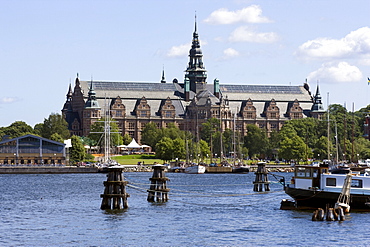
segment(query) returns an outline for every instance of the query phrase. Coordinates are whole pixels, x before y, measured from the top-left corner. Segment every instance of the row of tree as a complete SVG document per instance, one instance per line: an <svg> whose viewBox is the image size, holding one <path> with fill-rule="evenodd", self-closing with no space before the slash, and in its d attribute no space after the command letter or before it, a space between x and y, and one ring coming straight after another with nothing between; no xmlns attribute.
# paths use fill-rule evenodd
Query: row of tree
<svg viewBox="0 0 370 247"><path fill-rule="evenodd" d="M39 123L32 127L26 123L22 121L17 121L6 127L0 127L0 136L4 138L14 138L29 134L35 135L55 141L63 143L64 140L71 139L72 146L69 151L70 151L70 160L74 163L85 160L86 156L84 145L81 138L77 136L70 136L67 123L61 115L56 113L52 113L49 117L44 119L43 123Z"/></svg>
<svg viewBox="0 0 370 247"><path fill-rule="evenodd" d="M214 158L219 157L234 157L234 155L240 159L246 158L277 159L292 160L296 161L312 159L324 160L322 159L344 160L356 162L357 160L370 158L370 142L363 137L365 116L369 113L369 106L357 112L348 112L346 108L340 105L330 105L328 113L325 113L322 119L306 118L287 121L279 132L268 133L254 125L247 125L247 133L244 137L239 132L228 129L221 132L219 119L211 118L199 128L199 136L193 136L189 133L181 131L173 125L163 129L157 129L154 123L149 124L143 129L141 142L154 147L158 157L164 160L170 160L176 158L187 158L191 160L198 160L210 156Z"/></svg>
<svg viewBox="0 0 370 247"><path fill-rule="evenodd" d="M348 112L346 108L340 105L335 104L330 106L328 111L321 120L310 118L299 119L287 121L279 132L268 133L254 125L247 125L247 133L244 137L239 132L228 129L221 132L219 119L211 118L199 128L199 134L195 137L188 132L182 131L173 124L169 124L167 128L158 129L154 123L148 123L142 132L141 143L151 146L156 153L157 157L163 160L183 159L199 161L207 157L220 158L220 157L257 158L267 159L304 160L310 158L322 160L327 158L332 159L355 161L362 159L370 158L370 142L363 137L364 130L363 125L366 116L370 111L370 105L356 112ZM0 135L13 138L28 134L33 134L56 141L62 142L71 137L73 146L70 150L71 160L80 161L86 157L84 145L104 147L105 143L102 134L104 130L104 118L96 122L91 126L91 133L86 137L70 136L67 123L60 114L53 113L42 123L36 124L33 128L22 121L17 121L6 127L0 127ZM121 136L116 122L110 121L111 144L115 146L123 144L129 144L132 139L128 134Z"/></svg>

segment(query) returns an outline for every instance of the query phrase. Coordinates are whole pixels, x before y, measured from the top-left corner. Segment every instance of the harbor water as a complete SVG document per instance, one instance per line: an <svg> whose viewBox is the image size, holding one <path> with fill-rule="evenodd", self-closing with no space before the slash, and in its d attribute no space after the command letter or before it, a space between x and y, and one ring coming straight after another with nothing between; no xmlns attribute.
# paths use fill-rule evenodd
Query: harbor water
<svg viewBox="0 0 370 247"><path fill-rule="evenodd" d="M130 181L126 191L131 195L128 199L128 209L120 211L105 211L100 209L101 201L100 195L104 190L103 182L106 178L106 174L16 174L0 175L0 233L0 246L363 246L370 245L370 237L366 229L370 229L370 213L351 212L343 222L311 222L312 211L279 210L281 200L289 198L283 191L283 187L270 175L269 179L272 183L270 192L253 192L254 173L244 174L200 174L166 173L170 181L166 183L171 190L168 203L147 203L147 191L152 173L124 173L125 180ZM293 173L275 173L286 177L288 182Z"/></svg>

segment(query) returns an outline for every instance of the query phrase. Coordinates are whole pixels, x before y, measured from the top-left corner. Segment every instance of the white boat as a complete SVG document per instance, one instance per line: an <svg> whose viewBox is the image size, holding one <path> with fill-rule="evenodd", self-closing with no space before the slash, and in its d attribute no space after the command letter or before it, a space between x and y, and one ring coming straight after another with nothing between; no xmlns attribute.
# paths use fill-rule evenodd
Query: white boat
<svg viewBox="0 0 370 247"><path fill-rule="evenodd" d="M352 179L350 189L350 197L349 204L352 209L370 211L370 175L363 169L357 171L356 167L351 167L351 170L346 170L346 172L340 173L333 173L329 172L329 167L322 165L318 167L310 166L296 166L294 176L292 179L291 184L285 185L285 192L290 196L295 199L295 208L325 208L328 203L333 208L342 190L348 172L352 173Z"/></svg>
<svg viewBox="0 0 370 247"><path fill-rule="evenodd" d="M192 165L194 166L189 166L185 168L185 173L194 174L200 174L205 173L206 169L206 167L201 165Z"/></svg>

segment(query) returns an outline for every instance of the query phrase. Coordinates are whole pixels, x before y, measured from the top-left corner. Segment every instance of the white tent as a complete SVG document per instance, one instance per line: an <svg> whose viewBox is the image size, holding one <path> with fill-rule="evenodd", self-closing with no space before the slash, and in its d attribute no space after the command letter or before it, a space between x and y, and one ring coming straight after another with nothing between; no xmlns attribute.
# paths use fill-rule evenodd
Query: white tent
<svg viewBox="0 0 370 247"><path fill-rule="evenodd" d="M117 146L118 148L131 149L137 149L150 148L150 146L146 145L139 145L134 138L133 138L130 144L126 145L123 145Z"/></svg>
<svg viewBox="0 0 370 247"><path fill-rule="evenodd" d="M143 147L142 146L138 144L134 138L133 138L130 144L126 145L128 146L122 145L125 146L127 148L135 149L139 149Z"/></svg>

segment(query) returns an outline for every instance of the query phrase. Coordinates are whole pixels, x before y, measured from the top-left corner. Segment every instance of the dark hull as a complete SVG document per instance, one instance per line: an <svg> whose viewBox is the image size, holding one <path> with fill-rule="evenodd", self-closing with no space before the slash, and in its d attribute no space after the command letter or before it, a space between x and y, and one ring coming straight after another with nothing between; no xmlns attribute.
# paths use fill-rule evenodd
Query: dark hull
<svg viewBox="0 0 370 247"><path fill-rule="evenodd" d="M315 208L313 209L321 208L325 208L328 203L330 207L334 207L335 203L336 203L340 193L338 193L319 191L301 189L291 188L287 186L284 191L295 200L296 207L302 209L308 209ZM359 210L370 211L370 207L366 204L370 202L370 195L357 195L351 194L350 200L350 204L351 210Z"/></svg>
<svg viewBox="0 0 370 247"><path fill-rule="evenodd" d="M247 167L234 167L232 170L233 173L247 173L249 172L249 168Z"/></svg>

